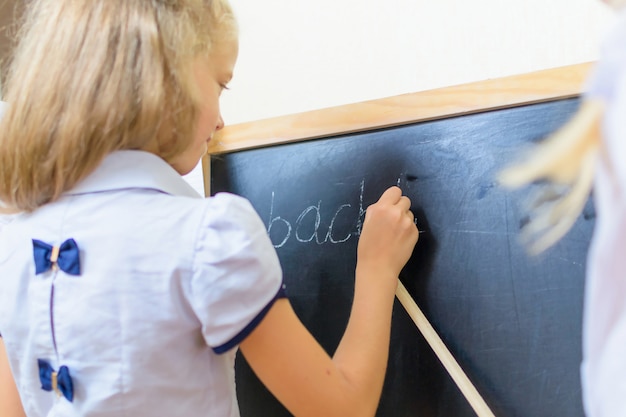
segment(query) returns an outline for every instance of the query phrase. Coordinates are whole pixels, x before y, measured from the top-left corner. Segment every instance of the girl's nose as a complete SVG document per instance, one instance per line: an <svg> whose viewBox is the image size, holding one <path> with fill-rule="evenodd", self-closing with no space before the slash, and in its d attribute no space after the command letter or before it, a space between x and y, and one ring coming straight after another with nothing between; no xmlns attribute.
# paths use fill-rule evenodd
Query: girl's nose
<svg viewBox="0 0 626 417"><path fill-rule="evenodd" d="M216 129L216 131L217 131L221 130L224 126L224 121L221 114L220 114L218 118Z"/></svg>

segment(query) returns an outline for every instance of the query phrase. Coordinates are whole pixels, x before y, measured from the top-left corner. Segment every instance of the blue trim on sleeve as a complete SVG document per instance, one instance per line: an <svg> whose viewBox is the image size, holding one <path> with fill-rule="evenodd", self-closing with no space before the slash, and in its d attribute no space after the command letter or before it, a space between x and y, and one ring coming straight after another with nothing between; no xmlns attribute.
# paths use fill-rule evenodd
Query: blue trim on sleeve
<svg viewBox="0 0 626 417"><path fill-rule="evenodd" d="M227 342L219 346L211 348L217 354L221 354L230 350L241 343L258 325L266 315L275 302L279 299L287 297L285 284L283 283L275 296L261 311L256 317L235 336Z"/></svg>

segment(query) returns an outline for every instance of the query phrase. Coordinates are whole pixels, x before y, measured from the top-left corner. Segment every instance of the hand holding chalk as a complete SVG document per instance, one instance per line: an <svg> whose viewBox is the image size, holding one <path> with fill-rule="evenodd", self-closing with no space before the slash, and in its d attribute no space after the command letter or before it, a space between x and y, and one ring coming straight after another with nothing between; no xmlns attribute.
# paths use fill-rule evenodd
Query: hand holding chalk
<svg viewBox="0 0 626 417"><path fill-rule="evenodd" d="M360 264L371 271L380 271L382 276L397 276L410 257L419 235L414 220L414 216L410 210L411 202L408 197L402 195L400 188L393 186L386 190L375 204L368 207L365 218L363 228L358 247L358 256Z"/></svg>

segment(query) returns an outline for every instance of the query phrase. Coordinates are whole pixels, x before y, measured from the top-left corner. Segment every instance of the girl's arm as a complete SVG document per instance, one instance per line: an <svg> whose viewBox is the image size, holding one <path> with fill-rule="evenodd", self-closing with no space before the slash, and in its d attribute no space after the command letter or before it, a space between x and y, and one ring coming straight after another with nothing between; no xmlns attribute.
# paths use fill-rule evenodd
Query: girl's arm
<svg viewBox="0 0 626 417"><path fill-rule="evenodd" d="M342 416L373 416L378 406L387 365L393 302L399 272L409 258L418 236L408 198L402 196L399 188L393 186L383 194L378 202L368 208L362 233L359 242L354 301L347 329L333 357L328 355L297 318L288 300L282 299L277 301L260 324L239 346L251 367L272 393L296 416Z"/></svg>
<svg viewBox="0 0 626 417"><path fill-rule="evenodd" d="M6 354L4 343L2 338L0 338L0 416L5 417L27 417L22 406L9 364L8 358Z"/></svg>

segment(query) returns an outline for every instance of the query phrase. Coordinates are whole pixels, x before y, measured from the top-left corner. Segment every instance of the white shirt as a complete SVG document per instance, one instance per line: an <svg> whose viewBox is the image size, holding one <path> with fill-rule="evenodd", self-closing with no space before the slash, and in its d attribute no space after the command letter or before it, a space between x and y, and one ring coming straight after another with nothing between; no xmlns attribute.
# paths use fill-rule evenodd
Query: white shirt
<svg viewBox="0 0 626 417"><path fill-rule="evenodd" d="M282 274L276 254L263 224L246 199L225 193L203 200L169 165L154 155L139 151L121 151L108 156L97 170L57 202L43 206L32 214L20 214L0 231L0 329L25 411L29 417L48 416L239 416L234 385L234 359L237 345L255 326L282 291ZM82 274L78 277L50 270L36 276L31 238L58 245L71 237L79 245ZM62 364L68 367L74 384L74 399L72 403L40 388L37 359L48 360L57 371ZM51 303L53 311L55 348L51 330Z"/></svg>
<svg viewBox="0 0 626 417"><path fill-rule="evenodd" d="M602 55L591 81L588 95L593 98L599 98L607 104L603 127L603 148L598 163L594 192L594 200L598 214L588 260L584 315L582 380L585 411L589 417L607 417L626 416L626 14L622 14L616 26L609 34L603 46Z"/></svg>

